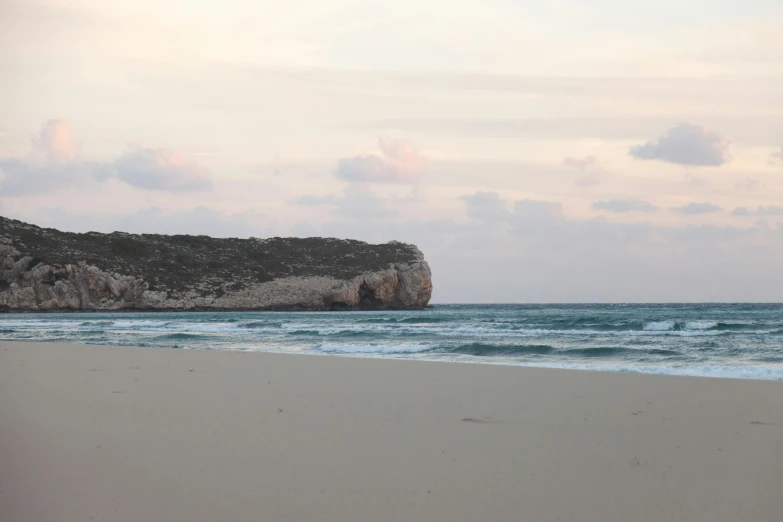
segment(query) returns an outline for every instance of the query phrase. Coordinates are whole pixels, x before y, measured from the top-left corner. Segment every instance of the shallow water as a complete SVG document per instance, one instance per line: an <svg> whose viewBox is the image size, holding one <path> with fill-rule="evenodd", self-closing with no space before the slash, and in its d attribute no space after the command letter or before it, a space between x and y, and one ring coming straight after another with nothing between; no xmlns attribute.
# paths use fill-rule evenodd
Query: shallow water
<svg viewBox="0 0 783 522"><path fill-rule="evenodd" d="M370 357L418 359L618 371L783 380L783 304L701 304L625 305L439 305L424 311L317 313L255 312L0 314L0 339L203 349L263 351L348 355Z"/></svg>

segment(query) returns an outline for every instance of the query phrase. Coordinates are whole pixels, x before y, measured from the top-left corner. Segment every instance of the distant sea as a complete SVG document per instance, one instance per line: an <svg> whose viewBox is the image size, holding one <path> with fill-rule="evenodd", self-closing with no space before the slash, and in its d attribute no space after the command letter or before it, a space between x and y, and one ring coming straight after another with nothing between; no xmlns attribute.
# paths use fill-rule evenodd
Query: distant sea
<svg viewBox="0 0 783 522"><path fill-rule="evenodd" d="M463 362L629 372L783 380L783 304L616 304L612 305L438 305L423 311L291 313L265 312L5 314L0 316L0 340L80 343L199 349L296 353Z"/></svg>

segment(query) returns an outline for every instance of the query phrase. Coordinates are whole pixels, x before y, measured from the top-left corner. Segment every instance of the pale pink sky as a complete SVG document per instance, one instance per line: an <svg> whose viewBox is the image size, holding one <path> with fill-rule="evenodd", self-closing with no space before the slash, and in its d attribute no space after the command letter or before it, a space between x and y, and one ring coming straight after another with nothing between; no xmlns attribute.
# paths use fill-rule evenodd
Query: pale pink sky
<svg viewBox="0 0 783 522"><path fill-rule="evenodd" d="M770 0L661 0L653 5L616 0L567 1L323 0L268 2L253 0L101 0L0 0L0 195L0 214L41 225L70 230L194 233L228 236L327 235L383 242L394 239L418 244L433 265L436 302L667 301L783 301L783 3Z"/></svg>

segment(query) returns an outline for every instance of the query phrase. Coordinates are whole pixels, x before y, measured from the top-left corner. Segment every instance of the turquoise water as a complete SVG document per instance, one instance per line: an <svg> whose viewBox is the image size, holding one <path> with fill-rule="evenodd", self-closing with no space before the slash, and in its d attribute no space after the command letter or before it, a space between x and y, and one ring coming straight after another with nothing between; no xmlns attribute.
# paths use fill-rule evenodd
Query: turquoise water
<svg viewBox="0 0 783 522"><path fill-rule="evenodd" d="M424 311L316 313L291 313L263 312L0 314L0 339L202 349L263 351L451 361L601 370L783 380L783 304L767 304L629 305L439 305Z"/></svg>

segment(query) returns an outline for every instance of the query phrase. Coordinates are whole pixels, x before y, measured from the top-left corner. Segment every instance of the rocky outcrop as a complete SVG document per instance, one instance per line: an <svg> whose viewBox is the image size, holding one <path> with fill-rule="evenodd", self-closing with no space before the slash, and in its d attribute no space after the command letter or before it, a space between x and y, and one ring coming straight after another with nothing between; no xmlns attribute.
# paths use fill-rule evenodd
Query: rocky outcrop
<svg viewBox="0 0 783 522"><path fill-rule="evenodd" d="M364 310L425 308L432 292L431 271L421 252L415 246L398 242L376 245L350 240L323 238L220 239L203 236L178 236L86 233L76 234L47 229L0 217L0 311L4 311L233 310Z"/></svg>

